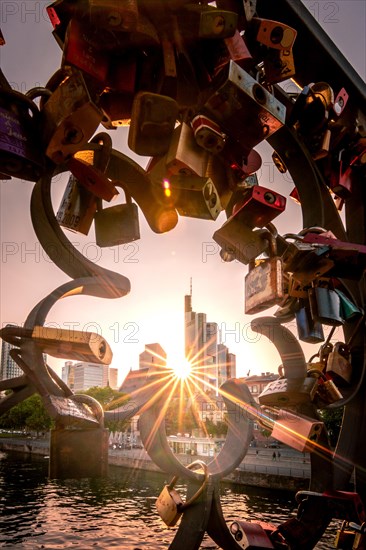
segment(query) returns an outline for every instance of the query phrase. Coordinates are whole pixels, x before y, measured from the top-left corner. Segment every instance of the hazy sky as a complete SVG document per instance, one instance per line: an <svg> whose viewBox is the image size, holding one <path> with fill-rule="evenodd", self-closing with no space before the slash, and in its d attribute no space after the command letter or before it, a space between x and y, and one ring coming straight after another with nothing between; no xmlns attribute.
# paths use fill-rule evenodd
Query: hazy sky
<svg viewBox="0 0 366 550"><path fill-rule="evenodd" d="M176 228L167 234L153 234L140 211L141 240L112 249L98 249L95 244L93 231L86 237L68 232L68 237L88 258L128 277L131 282L131 293L126 297L114 300L105 300L87 297L68 298L53 308L47 321L63 328L97 331L107 339L114 353L113 366L119 369L121 381L130 368L137 368L139 354L149 342L159 342L171 357L183 354L184 295L189 293L190 279L193 278L193 310L207 313L207 321L217 321L222 332L222 340L237 357L237 375L254 374L266 371L276 372L280 361L274 346L263 337L259 338L249 331L250 316L244 315L244 278L248 268L237 262L225 263L221 261L218 247L211 236L226 220L223 212L215 222L181 217ZM0 321L2 326L8 323L22 324L35 304L54 289L70 279L52 264L38 243L31 224L29 206L33 183L24 181L12 180L0 182L1 216L0 220L1 240ZM45 10L48 1L11 1L3 0L0 5L1 28L7 43L0 50L1 68L14 88L23 92L37 85L44 85L61 64L61 51L51 33L52 27ZM345 0L334 2L305 0L305 4L361 76L365 78L366 55L365 50L366 4L364 0ZM288 174L280 175L272 164L270 147L265 143L255 148L262 156L263 164L258 174L260 185L271 188L287 196L294 187ZM274 221L280 233L302 229L300 207L288 198L286 212ZM125 153L145 167L148 159L129 152L126 144L128 128L121 128L111 133L114 148ZM67 175L54 182L54 207L58 208L67 180ZM50 359L50 363L59 374L64 360ZM307 357L315 353L316 348L308 345L305 349Z"/></svg>

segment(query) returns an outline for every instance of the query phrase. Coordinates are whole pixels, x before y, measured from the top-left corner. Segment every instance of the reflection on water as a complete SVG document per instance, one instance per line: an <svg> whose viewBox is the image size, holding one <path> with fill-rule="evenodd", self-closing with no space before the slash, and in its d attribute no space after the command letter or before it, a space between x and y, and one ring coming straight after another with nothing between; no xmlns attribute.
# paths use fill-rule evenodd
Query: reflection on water
<svg viewBox="0 0 366 550"><path fill-rule="evenodd" d="M111 465L107 479L59 480L47 479L48 463L46 459L14 453L0 453L0 546L8 548L33 549L44 548L48 550L64 548L93 549L153 550L168 549L176 529L169 529L164 526L155 510L155 500L167 480L163 474L122 469ZM258 519L277 524L289 518L296 506L293 495L274 491L267 491L240 486L225 486L222 490L222 500L225 518L230 522L235 519L249 520ZM333 548L334 530L316 547L323 550ZM214 549L218 547L208 538L202 544L203 549Z"/></svg>

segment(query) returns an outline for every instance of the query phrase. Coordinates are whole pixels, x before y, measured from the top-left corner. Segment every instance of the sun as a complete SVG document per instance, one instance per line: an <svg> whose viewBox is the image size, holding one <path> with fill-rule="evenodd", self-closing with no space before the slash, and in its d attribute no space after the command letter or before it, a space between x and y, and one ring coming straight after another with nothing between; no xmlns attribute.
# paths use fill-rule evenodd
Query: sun
<svg viewBox="0 0 366 550"><path fill-rule="evenodd" d="M175 377L180 379L181 380L186 380L190 375L192 371L192 366L190 362L185 358L181 359L176 359L172 361L169 362L169 368L172 370Z"/></svg>

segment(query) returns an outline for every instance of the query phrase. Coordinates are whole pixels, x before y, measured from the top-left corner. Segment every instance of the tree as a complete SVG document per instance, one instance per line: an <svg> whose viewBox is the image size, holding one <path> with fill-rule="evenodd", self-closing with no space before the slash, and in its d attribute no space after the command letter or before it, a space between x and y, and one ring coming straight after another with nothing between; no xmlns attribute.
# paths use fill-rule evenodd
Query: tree
<svg viewBox="0 0 366 550"><path fill-rule="evenodd" d="M328 432L329 442L332 447L335 447L338 439L342 423L344 408L340 407L335 409L323 409L318 411L319 417L324 423Z"/></svg>
<svg viewBox="0 0 366 550"><path fill-rule="evenodd" d="M36 431L38 436L39 432L48 431L51 427L53 423L51 418L45 408L42 399L38 394L35 394L13 407L0 417L0 427L13 430L29 430Z"/></svg>
<svg viewBox="0 0 366 550"><path fill-rule="evenodd" d="M119 407L122 407L128 403L129 399L128 395L113 389L108 386L106 387L96 387L98 386L90 388L83 392L81 392L94 398L101 404L104 410L113 410ZM119 420L118 418L114 420L106 420L105 425L111 432L125 431L130 424L130 420Z"/></svg>

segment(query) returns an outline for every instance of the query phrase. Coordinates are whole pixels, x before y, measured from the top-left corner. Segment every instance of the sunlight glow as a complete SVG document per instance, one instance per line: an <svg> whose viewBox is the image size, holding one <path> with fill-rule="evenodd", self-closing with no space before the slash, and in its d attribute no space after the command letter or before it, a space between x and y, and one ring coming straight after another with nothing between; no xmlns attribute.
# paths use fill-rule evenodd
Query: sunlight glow
<svg viewBox="0 0 366 550"><path fill-rule="evenodd" d="M169 362L168 367L169 368L173 371L173 375L177 378L181 380L185 380L190 377L190 376L192 372L192 365L188 360L184 358L185 359L180 359Z"/></svg>

